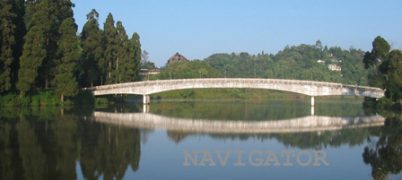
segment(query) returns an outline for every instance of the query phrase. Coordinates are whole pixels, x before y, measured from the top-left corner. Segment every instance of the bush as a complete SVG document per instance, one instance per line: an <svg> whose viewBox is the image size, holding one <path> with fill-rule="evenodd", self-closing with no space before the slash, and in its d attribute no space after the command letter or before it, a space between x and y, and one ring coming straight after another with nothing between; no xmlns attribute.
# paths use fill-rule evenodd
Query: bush
<svg viewBox="0 0 402 180"><path fill-rule="evenodd" d="M95 98L95 107L104 107L108 105L109 103L108 99L106 98Z"/></svg>
<svg viewBox="0 0 402 180"><path fill-rule="evenodd" d="M386 98L381 98L378 102L378 103L377 107L381 109L390 109L393 103L390 99Z"/></svg>
<svg viewBox="0 0 402 180"><path fill-rule="evenodd" d="M8 94L4 96L0 96L0 106L3 107L8 107L25 106L29 106L30 102L30 97L20 97L19 95L13 94Z"/></svg>
<svg viewBox="0 0 402 180"><path fill-rule="evenodd" d="M14 94L9 94L2 96L0 96L0 106L3 107L24 107L31 106L35 107L46 106L56 106L60 104L61 104L60 101L57 96L53 92L49 91L45 91L43 92L39 92L39 93L28 96L21 97L20 95Z"/></svg>
<svg viewBox="0 0 402 180"><path fill-rule="evenodd" d="M58 96L51 91L42 91L44 92L39 92L39 94L35 96L39 96L40 100L40 106L56 106L61 104L60 100L59 100Z"/></svg>

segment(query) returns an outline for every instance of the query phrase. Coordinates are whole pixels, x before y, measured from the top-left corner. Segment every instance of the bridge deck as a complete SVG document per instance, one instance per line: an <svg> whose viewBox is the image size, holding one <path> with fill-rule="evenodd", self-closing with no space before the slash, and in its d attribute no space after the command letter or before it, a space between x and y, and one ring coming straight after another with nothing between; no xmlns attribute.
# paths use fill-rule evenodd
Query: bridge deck
<svg viewBox="0 0 402 180"><path fill-rule="evenodd" d="M345 85L340 83L324 82L300 80L276 79L259 79L237 78L208 78L206 79L185 79L165 80L145 81L115 84L93 87L95 88L87 88L95 93L93 95L122 94L131 94L146 95L175 90L188 89L211 88L240 88L263 89L277 90L298 93L310 96L320 96L343 95L363 96L367 97L380 98L384 96L384 90L372 87L351 85Z"/></svg>

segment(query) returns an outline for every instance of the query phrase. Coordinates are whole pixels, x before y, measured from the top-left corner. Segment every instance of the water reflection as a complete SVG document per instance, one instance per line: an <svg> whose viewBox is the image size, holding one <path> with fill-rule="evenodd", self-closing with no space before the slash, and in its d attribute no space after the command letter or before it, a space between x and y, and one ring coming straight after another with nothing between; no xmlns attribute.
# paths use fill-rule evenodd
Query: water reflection
<svg viewBox="0 0 402 180"><path fill-rule="evenodd" d="M387 177L390 173L395 174L399 174L402 170L402 119L400 115L398 116L394 116L387 119L386 124L383 129L380 133L378 138L373 138L369 139L370 144L364 148L363 158L365 163L371 165L372 169L372 177L375 179L387 179Z"/></svg>
<svg viewBox="0 0 402 180"><path fill-rule="evenodd" d="M226 168L218 169L212 173L207 173L212 169L185 169L182 165L181 153L184 148L191 150L201 147L212 150L225 150L229 147L244 147L247 151L251 146L264 147L256 150L276 150L265 148L284 147L290 150L320 150L340 156L347 156L357 150L358 162L344 162L340 164L330 161L329 170L309 168L302 170L311 172L326 171L325 177L337 174L345 164L354 163L356 167L355 171L371 174L374 179L386 179L392 174L400 174L402 167L402 124L400 114L385 118L371 114L366 115L353 106L349 106L346 112L332 108L341 115L337 117L318 108L316 116L309 116L308 108L304 110L296 107L285 110L278 106L276 110L263 110L269 106L275 109L275 105L268 105L256 111L257 105L246 105L252 109L244 110L246 104L230 106L234 103L221 103L234 111L251 112L246 115L239 113L239 117L231 119L218 114L218 105L208 108L204 105L195 103L191 106L185 103L177 106L182 109L175 110L171 105L162 104L151 106L151 114L138 113L142 108L125 106L96 111L60 111L59 109L33 110L17 113L0 109L0 179L129 179L133 178L148 179L157 172L166 179L180 179L188 172L190 178L196 177L214 179L214 175L224 172ZM297 170L287 168L284 172L277 168L263 169L257 174L258 169L235 169L227 167L230 172L238 175L242 174L256 179L265 177L268 170L277 177L294 172L293 178L297 178ZM254 120L243 123L246 117ZM266 123L265 128L256 126ZM278 116L283 120L273 120ZM230 126L237 131L229 131ZM371 169L366 170L364 163ZM369 177L359 176L358 177L367 179ZM166 172L182 172L172 174ZM162 130L152 130L159 127ZM293 131L283 131L288 128ZM209 110L213 114L206 114ZM187 125L181 127L182 122Z"/></svg>
<svg viewBox="0 0 402 180"><path fill-rule="evenodd" d="M35 117L29 116L23 116L11 119L1 118L0 123L0 179L78 179L97 179L102 177L105 179L122 179L129 167L132 171L137 171L139 167L140 155L140 131L137 129L131 129L105 125L82 119L78 116L74 115L57 115L50 121ZM81 168L77 173L77 161Z"/></svg>
<svg viewBox="0 0 402 180"><path fill-rule="evenodd" d="M94 112L95 121L137 128L160 129L165 129L171 131L194 132L219 133L288 133L301 132L322 131L337 130L349 128L358 128L376 126L382 126L385 119L381 116L377 115L364 117L341 117L319 116L308 116L282 120L259 121L251 120L244 121L228 120L222 120L190 119L170 117L147 113L120 113Z"/></svg>

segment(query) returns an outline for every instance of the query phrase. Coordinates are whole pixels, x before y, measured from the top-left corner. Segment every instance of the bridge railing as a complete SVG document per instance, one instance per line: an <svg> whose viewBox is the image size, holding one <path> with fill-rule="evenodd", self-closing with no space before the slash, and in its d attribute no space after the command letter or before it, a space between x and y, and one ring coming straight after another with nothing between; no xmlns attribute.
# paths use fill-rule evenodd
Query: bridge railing
<svg viewBox="0 0 402 180"><path fill-rule="evenodd" d="M177 83L206 82L239 82L243 81L247 83L255 82L258 83L267 83L290 84L309 85L322 86L339 87L343 87L344 85L340 83L326 82L315 81L301 80L279 79L261 79L241 78L208 78L204 79L183 79L165 80L161 80L143 81L123 83L106 85L98 86L91 88L85 88L88 90L105 90L109 89L129 87L138 86L147 86L152 85ZM349 85L352 86L354 85Z"/></svg>
<svg viewBox="0 0 402 180"><path fill-rule="evenodd" d="M221 84L223 88L228 87L231 85L234 87L255 87L261 87L261 84L288 85L300 85L300 90L294 89L290 91L293 92L313 96L338 95L349 95L366 96L378 98L384 96L384 90L377 88L364 86L350 85L345 85L340 83L326 82L302 80L278 79L263 79L241 78L207 78L205 79L185 79L163 80L144 81L123 83L119 84L114 84L99 86L91 88L87 88L87 90L96 91L112 91L117 89L134 88L138 88L143 90L143 88L163 88L171 86L177 85L177 89L181 89L180 85L187 87L220 87L219 84ZM310 92L304 86L308 86L311 88L319 89L320 88L330 88L338 92L329 93L328 91L321 92L314 90ZM149 94L145 92L139 91L135 93L144 94ZM282 87L277 90L286 90ZM166 89L172 90L172 88L168 88ZM264 89L270 89L265 87L264 87Z"/></svg>

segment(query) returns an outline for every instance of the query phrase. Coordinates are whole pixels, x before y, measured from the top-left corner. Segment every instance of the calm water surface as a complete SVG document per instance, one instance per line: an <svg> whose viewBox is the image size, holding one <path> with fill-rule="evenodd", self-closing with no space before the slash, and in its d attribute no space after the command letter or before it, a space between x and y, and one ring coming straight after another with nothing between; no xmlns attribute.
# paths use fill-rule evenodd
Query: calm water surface
<svg viewBox="0 0 402 180"><path fill-rule="evenodd" d="M402 159L402 124L399 116L384 117L366 112L362 109L360 102L326 102L318 103L312 116L308 101L284 101L258 102L231 101L229 102L163 102L151 104L147 113L143 113L142 106L124 105L100 109L79 108L68 110L52 109L8 110L3 108L0 112L0 179L223 179L401 179Z"/></svg>

